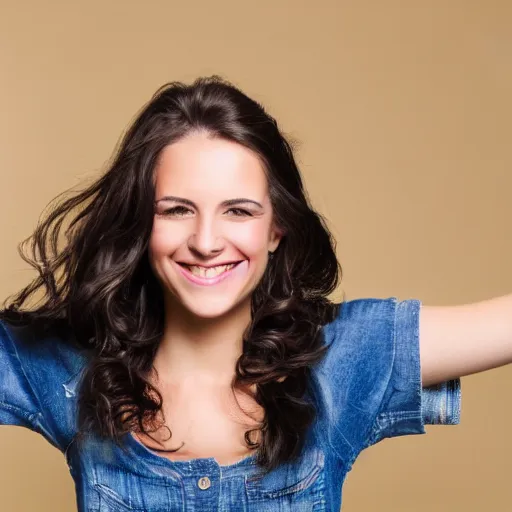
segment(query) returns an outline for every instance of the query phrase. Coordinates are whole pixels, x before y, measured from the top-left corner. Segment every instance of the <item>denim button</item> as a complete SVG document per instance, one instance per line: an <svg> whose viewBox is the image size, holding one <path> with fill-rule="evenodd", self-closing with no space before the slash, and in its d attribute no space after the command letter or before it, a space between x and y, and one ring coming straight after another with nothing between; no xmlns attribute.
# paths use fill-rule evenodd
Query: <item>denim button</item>
<svg viewBox="0 0 512 512"><path fill-rule="evenodd" d="M203 477L198 480L198 487L203 490L205 490L209 488L211 484L210 479L207 477Z"/></svg>

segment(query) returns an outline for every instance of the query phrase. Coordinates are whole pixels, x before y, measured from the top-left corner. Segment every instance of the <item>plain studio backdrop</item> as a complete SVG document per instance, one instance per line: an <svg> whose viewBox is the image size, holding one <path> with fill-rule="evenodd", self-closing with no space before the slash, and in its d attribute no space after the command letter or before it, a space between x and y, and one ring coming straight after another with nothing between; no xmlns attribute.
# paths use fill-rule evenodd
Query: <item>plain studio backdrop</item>
<svg viewBox="0 0 512 512"><path fill-rule="evenodd" d="M419 298L427 305L466 303L512 292L512 101L512 4L509 0L357 1L271 1L247 2L220 0L213 2L142 1L1 1L0 6L0 197L1 241L0 294L2 299L27 283L34 274L18 256L16 244L32 232L43 209L58 192L89 182L101 172L126 125L162 83L177 80L189 82L200 75L221 74L267 107L287 134L300 143L296 153L313 205L327 218L338 243L338 254L343 270L342 288L348 299L371 297ZM508 366L463 378L461 425L427 427L427 434L386 440L360 454L344 485L343 511L510 511L511 489L512 368ZM63 456L39 436L22 428L2 427L0 438L0 495L2 511L68 512L76 509L73 483Z"/></svg>

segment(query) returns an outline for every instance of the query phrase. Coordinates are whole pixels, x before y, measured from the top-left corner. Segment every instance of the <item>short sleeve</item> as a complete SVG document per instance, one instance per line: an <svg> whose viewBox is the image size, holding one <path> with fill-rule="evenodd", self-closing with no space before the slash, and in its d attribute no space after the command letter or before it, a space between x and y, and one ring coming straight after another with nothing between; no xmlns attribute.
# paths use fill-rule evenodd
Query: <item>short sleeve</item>
<svg viewBox="0 0 512 512"><path fill-rule="evenodd" d="M393 357L387 384L367 445L369 446L387 438L411 434L425 434L425 424L455 425L460 423L461 394L461 385L460 378L450 380L428 387L422 387L419 342L419 321L421 306L421 301L414 299L397 301L394 313L394 326L392 340Z"/></svg>
<svg viewBox="0 0 512 512"><path fill-rule="evenodd" d="M323 327L324 341L328 349L324 358L313 367L311 388L321 426L322 436L338 458L349 467L362 450L386 438L415 434L425 434L425 424L440 424L451 425L460 423L461 387L460 379L450 380L431 387L422 387L421 380L419 333L421 303L418 299L399 300L395 297L383 298L364 298L342 302L333 320Z"/></svg>
<svg viewBox="0 0 512 512"><path fill-rule="evenodd" d="M40 422L39 418L41 408L35 392L27 376L17 352L16 347L2 323L0 323L0 424L5 425L16 425L25 427L33 430L37 430Z"/></svg>
<svg viewBox="0 0 512 512"><path fill-rule="evenodd" d="M0 425L11 425L24 427L40 434L53 445L62 451L65 450L73 434L72 429L73 419L70 414L72 407L71 399L66 399L66 391L61 380L68 372L69 362L63 355L62 351L57 352L55 340L41 340L36 346L29 345L26 338L30 338L29 328L7 328L6 324L0 321Z"/></svg>

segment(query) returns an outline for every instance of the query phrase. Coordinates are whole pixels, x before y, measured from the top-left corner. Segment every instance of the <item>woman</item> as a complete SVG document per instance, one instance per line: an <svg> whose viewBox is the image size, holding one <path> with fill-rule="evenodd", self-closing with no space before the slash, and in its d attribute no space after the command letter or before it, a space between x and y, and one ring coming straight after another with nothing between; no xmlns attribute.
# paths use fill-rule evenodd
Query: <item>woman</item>
<svg viewBox="0 0 512 512"><path fill-rule="evenodd" d="M130 127L106 173L87 189L61 202L37 228L31 239L31 255L23 257L37 269L40 276L3 306L0 328L0 423L24 426L38 432L64 453L75 482L79 511L176 511L180 510L281 511L338 511L342 484L360 451L387 437L424 433L424 424L460 422L460 376L508 363L512 355L511 297L456 307L421 307L420 300L360 299L336 304L327 299L342 278L333 240L322 217L309 204L291 148L272 117L257 103L226 81L216 76L197 80L191 85L171 83L158 90ZM74 211L63 246L58 246L66 215ZM43 301L29 309L26 303L37 292L43 292Z"/></svg>

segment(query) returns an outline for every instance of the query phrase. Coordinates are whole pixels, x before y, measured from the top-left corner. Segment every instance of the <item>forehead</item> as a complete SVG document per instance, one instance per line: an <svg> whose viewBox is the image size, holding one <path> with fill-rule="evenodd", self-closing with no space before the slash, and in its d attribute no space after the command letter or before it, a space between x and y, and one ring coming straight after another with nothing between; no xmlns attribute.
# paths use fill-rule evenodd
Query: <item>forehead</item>
<svg viewBox="0 0 512 512"><path fill-rule="evenodd" d="M267 195L268 189L267 180L262 162L254 152L238 143L218 138L211 138L205 133L193 133L164 148L161 153L155 170L156 188L157 195L165 193L182 194L187 196L202 195L206 194L210 197L226 199L227 195L250 197L256 196L261 200Z"/></svg>

